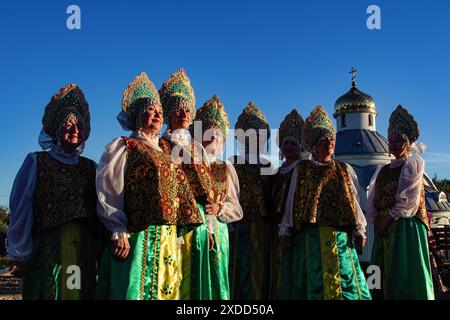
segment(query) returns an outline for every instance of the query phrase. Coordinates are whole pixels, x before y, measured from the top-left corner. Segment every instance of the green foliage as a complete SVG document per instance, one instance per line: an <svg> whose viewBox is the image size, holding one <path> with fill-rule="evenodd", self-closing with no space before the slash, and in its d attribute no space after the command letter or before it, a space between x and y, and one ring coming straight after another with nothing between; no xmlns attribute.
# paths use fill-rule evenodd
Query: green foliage
<svg viewBox="0 0 450 320"><path fill-rule="evenodd" d="M8 227L9 214L9 210L6 206L0 205L0 234L6 233L7 225Z"/></svg>
<svg viewBox="0 0 450 320"><path fill-rule="evenodd" d="M443 192L447 195L447 199L449 199L450 201L450 180L445 179L441 180L435 175L433 178L433 182L437 188L438 190Z"/></svg>
<svg viewBox="0 0 450 320"><path fill-rule="evenodd" d="M0 257L0 269L10 269L12 266L12 259L11 259L7 257Z"/></svg>

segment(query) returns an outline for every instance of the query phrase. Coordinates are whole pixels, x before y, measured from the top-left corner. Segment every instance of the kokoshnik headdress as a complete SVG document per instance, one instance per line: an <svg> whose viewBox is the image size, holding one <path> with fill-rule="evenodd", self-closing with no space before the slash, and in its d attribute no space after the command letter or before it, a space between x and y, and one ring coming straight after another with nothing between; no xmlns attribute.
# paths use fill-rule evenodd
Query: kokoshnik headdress
<svg viewBox="0 0 450 320"><path fill-rule="evenodd" d="M270 137L270 130L269 125L264 115L258 107L254 103L250 102L239 116L237 121L235 125L235 129L242 129L244 132L250 129L260 130L263 129L267 130L267 139L271 138Z"/></svg>
<svg viewBox="0 0 450 320"><path fill-rule="evenodd" d="M304 124L304 120L302 116L298 113L295 107L285 118L281 123L279 129L277 142L280 147L286 140L291 140L296 142L300 146L302 146L301 140L302 130Z"/></svg>
<svg viewBox="0 0 450 320"><path fill-rule="evenodd" d="M88 104L81 89L75 84L68 84L59 90L59 92L55 94L47 105L42 119L43 129L48 135L54 139L58 138L58 132L71 116L75 116L77 120L82 122L84 126L84 142L88 139L90 132L90 116Z"/></svg>
<svg viewBox="0 0 450 320"><path fill-rule="evenodd" d="M314 153L316 147L319 142L323 139L327 137L335 137L335 130L333 126L332 122L325 110L322 106L318 105L313 109L308 117L305 121L302 132L302 141L309 150L307 151Z"/></svg>
<svg viewBox="0 0 450 320"><path fill-rule="evenodd" d="M129 84L123 94L122 105L122 111L118 117L120 123L125 130L133 130L141 128L141 117L144 111L149 107L157 105L161 105L159 94L154 85L145 72L142 72Z"/></svg>
<svg viewBox="0 0 450 320"><path fill-rule="evenodd" d="M402 136L407 139L409 144L413 144L418 138L420 134L417 121L414 118L406 109L399 105L392 113L389 120L388 135L394 134L398 134Z"/></svg>
<svg viewBox="0 0 450 320"><path fill-rule="evenodd" d="M166 122L168 123L170 117L175 111L186 108L189 109L191 115L191 119L195 119L195 98L194 91L191 85L190 80L184 70L181 68L170 76L163 84L159 91L164 112L164 117Z"/></svg>
<svg viewBox="0 0 450 320"><path fill-rule="evenodd" d="M220 100L218 96L214 95L213 97L204 103L202 107L197 110L196 115L194 121L202 121L202 128L203 132L214 127L220 130L222 134L223 139L225 140L228 134L230 126L227 114L225 111L224 107ZM190 130L193 137L193 125L191 125Z"/></svg>

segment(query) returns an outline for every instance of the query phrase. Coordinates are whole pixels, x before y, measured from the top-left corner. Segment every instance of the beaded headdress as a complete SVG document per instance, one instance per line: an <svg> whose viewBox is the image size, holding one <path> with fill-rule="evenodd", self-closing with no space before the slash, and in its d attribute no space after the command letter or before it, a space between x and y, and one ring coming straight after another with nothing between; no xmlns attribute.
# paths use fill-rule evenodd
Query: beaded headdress
<svg viewBox="0 0 450 320"><path fill-rule="evenodd" d="M335 138L335 130L333 126L332 122L325 110L322 106L318 105L313 109L308 117L305 121L302 132L302 141L307 148L309 152L313 152L320 140L328 136Z"/></svg>
<svg viewBox="0 0 450 320"><path fill-rule="evenodd" d="M194 91L191 85L190 80L184 70L181 68L170 76L163 84L159 91L164 112L164 117L166 122L168 123L169 117L176 111L180 109L188 108L191 115L191 119L195 119L195 98Z"/></svg>
<svg viewBox="0 0 450 320"><path fill-rule="evenodd" d="M202 121L202 130L205 131L209 129L214 127L218 128L221 132L224 140L228 134L230 126L228 118L223 105L220 100L218 96L214 95L213 97L204 103L202 107L197 110L196 115L194 121ZM193 125L191 125L191 135L193 135Z"/></svg>
<svg viewBox="0 0 450 320"><path fill-rule="evenodd" d="M161 105L160 100L159 94L154 85L145 72L142 72L129 84L123 94L122 105L122 110L127 114L129 119L133 125L135 125L143 108L150 105Z"/></svg>
<svg viewBox="0 0 450 320"><path fill-rule="evenodd" d="M74 115L84 124L84 142L88 139L90 132L90 119L89 106L81 89L75 84L68 84L59 90L59 92L54 95L46 106L42 122L44 131L51 137L56 138L58 131L72 113Z"/></svg>
<svg viewBox="0 0 450 320"><path fill-rule="evenodd" d="M237 121L235 125L235 129L241 129L245 132L249 129L256 129L254 130L267 129L267 137L269 140L270 134L269 125L264 115L258 107L253 103L249 102L247 106L239 116Z"/></svg>
<svg viewBox="0 0 450 320"><path fill-rule="evenodd" d="M400 105L392 112L389 120L388 135L390 135L394 133L405 136L408 138L410 145L416 141L420 134L417 121L414 118L405 108Z"/></svg>
<svg viewBox="0 0 450 320"><path fill-rule="evenodd" d="M278 134L278 138L277 140L280 147L285 140L289 139L295 141L301 147L301 141L302 129L304 124L304 120L300 114L299 114L295 108L285 117L285 119L281 122Z"/></svg>

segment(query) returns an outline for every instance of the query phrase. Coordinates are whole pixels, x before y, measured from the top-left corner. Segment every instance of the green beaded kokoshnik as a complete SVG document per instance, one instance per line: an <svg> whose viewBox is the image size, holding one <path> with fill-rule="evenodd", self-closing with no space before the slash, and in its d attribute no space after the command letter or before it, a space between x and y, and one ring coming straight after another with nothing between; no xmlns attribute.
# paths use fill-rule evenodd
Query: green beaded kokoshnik
<svg viewBox="0 0 450 320"><path fill-rule="evenodd" d="M220 130L224 140L227 136L229 131L230 126L228 118L223 105L218 96L214 95L212 98L205 102L203 106L197 110L196 115L194 121L202 121L202 131L204 132L209 129L213 128L217 128ZM194 136L194 132L193 131L194 125L190 126L191 135Z"/></svg>

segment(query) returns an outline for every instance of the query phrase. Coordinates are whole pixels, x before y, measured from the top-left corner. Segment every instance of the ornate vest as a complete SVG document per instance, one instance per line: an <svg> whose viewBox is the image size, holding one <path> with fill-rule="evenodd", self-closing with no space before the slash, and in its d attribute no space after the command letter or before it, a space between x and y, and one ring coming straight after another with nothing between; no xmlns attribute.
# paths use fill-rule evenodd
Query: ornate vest
<svg viewBox="0 0 450 320"><path fill-rule="evenodd" d="M392 208L395 204L396 199L395 199L399 182L400 177L403 165L395 168L390 168L390 165L385 165L380 171L377 177L375 184L376 191L375 196L375 207L380 211L386 211ZM425 193L423 183L422 184L421 193L419 206L418 211L415 216L415 218L423 222L429 229L429 222L427 216L425 201Z"/></svg>
<svg viewBox="0 0 450 320"><path fill-rule="evenodd" d="M241 221L246 222L259 218L268 216L267 198L270 193L268 191L270 187L270 176L261 174L261 169L264 168L270 167L270 163L266 164L251 164L245 163L241 165L238 161L239 156L235 156L233 161L239 180L240 190L239 201L244 215Z"/></svg>
<svg viewBox="0 0 450 320"><path fill-rule="evenodd" d="M271 209L272 218L274 223L280 223L284 213L288 194L292 177L294 171L294 168L285 174L281 174L278 170L277 175L273 176L271 194L272 198L271 203L272 204Z"/></svg>
<svg viewBox="0 0 450 320"><path fill-rule="evenodd" d="M169 144L170 148L169 155L173 148L178 147L183 152L188 152L188 156L190 159L190 163L186 163L183 161L180 165L182 169L185 173L189 182L190 187L192 192L195 198L205 196L207 201L210 203L214 203L214 195L212 191L212 186L209 169L203 158L202 160L203 155L202 150L199 146L192 142L189 150L176 145L174 142L168 140L164 140ZM177 156L182 156L182 154L178 154Z"/></svg>
<svg viewBox="0 0 450 320"><path fill-rule="evenodd" d="M349 175L345 164L334 160L327 166L318 166L308 160L304 160L299 163L298 168L298 176L294 207L294 227L295 231L300 231L302 224L309 223L333 227L352 228L356 225L356 217L357 213Z"/></svg>
<svg viewBox="0 0 450 320"><path fill-rule="evenodd" d="M214 203L224 204L225 200L227 188L227 168L225 163L218 163L216 162L211 164L210 170L212 187L213 192L215 198Z"/></svg>
<svg viewBox="0 0 450 320"><path fill-rule="evenodd" d="M87 221L92 224L97 222L96 205L97 200L95 183L96 169L96 164L92 161L83 157L79 157L79 163L74 165L69 165L61 163L46 152L37 152L37 178L33 201L33 233L38 234L59 226L74 219L83 218Z"/></svg>
<svg viewBox="0 0 450 320"><path fill-rule="evenodd" d="M202 219L190 190L186 175L171 159L167 151L168 145L161 138L160 143L161 148L166 151L161 152L143 143L137 139L123 136L127 149L127 159L124 192L124 201L125 209L128 219L128 231L132 233L141 231L152 225L177 225L202 223Z"/></svg>

